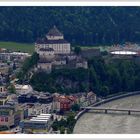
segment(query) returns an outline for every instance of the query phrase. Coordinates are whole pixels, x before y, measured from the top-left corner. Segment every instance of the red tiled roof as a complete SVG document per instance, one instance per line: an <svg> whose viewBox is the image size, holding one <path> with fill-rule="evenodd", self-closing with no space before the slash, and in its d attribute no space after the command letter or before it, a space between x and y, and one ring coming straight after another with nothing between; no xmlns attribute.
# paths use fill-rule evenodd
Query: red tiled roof
<svg viewBox="0 0 140 140"><path fill-rule="evenodd" d="M72 96L58 96L60 97L56 97L55 99L60 102L63 103L61 102L66 103L76 102L76 97Z"/></svg>

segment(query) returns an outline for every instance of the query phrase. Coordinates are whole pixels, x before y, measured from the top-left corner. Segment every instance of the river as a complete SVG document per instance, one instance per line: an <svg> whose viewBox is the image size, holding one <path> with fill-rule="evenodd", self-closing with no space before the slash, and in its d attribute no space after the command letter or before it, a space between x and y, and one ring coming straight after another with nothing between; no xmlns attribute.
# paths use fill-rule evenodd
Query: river
<svg viewBox="0 0 140 140"><path fill-rule="evenodd" d="M140 113L138 114L127 115L126 113L111 113L107 114L90 111L82 115L78 121L77 120L76 124L74 128L74 132L72 133L79 134L140 134ZM102 105L102 107L119 108L125 108L140 109L140 95L134 95L136 96L131 96L113 101Z"/></svg>

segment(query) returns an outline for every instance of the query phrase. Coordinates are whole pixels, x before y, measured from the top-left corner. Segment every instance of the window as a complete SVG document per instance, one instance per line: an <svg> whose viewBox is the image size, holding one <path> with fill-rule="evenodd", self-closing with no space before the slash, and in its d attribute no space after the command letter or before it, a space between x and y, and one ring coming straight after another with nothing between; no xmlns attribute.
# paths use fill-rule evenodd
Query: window
<svg viewBox="0 0 140 140"><path fill-rule="evenodd" d="M67 108L67 104L64 104L64 108L66 109Z"/></svg>
<svg viewBox="0 0 140 140"><path fill-rule="evenodd" d="M1 122L4 122L4 117L1 117Z"/></svg>
<svg viewBox="0 0 140 140"><path fill-rule="evenodd" d="M8 117L5 117L5 122L8 122Z"/></svg>
<svg viewBox="0 0 140 140"><path fill-rule="evenodd" d="M61 103L60 108L64 108L64 105L62 104Z"/></svg>

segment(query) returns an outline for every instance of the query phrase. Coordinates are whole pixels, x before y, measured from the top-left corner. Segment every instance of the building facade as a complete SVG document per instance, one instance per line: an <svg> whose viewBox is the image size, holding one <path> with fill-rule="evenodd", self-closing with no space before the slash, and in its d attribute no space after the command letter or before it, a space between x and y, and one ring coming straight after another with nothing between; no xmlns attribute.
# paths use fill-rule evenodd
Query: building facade
<svg viewBox="0 0 140 140"><path fill-rule="evenodd" d="M60 96L55 96L53 102L53 110L58 111L58 112L61 111L68 111L72 108L70 107L77 102L77 100L74 96L70 96L58 95Z"/></svg>
<svg viewBox="0 0 140 140"><path fill-rule="evenodd" d="M40 133L48 133L53 122L53 116L50 114L41 114L35 117L33 117L29 120L27 120L21 121L20 126L21 127L23 132L30 133L35 133L33 134Z"/></svg>
<svg viewBox="0 0 140 140"><path fill-rule="evenodd" d="M52 110L52 103L48 104L41 104L38 103L34 104L32 106L28 107L28 116L33 116L41 114L41 113L46 114L50 113Z"/></svg>
<svg viewBox="0 0 140 140"><path fill-rule="evenodd" d="M41 57L42 55L42 54L49 56L51 56L55 54L69 54L71 52L71 48L70 43L65 40L63 35L56 27L55 25L48 33L44 39L38 39L35 44L35 50Z"/></svg>
<svg viewBox="0 0 140 140"><path fill-rule="evenodd" d="M9 128L13 126L17 126L22 119L23 121L23 110L18 109L18 107L9 105L0 105L0 126L5 126Z"/></svg>
<svg viewBox="0 0 140 140"><path fill-rule="evenodd" d="M1 85L0 88L0 93L6 93L6 91L7 91L5 86Z"/></svg>

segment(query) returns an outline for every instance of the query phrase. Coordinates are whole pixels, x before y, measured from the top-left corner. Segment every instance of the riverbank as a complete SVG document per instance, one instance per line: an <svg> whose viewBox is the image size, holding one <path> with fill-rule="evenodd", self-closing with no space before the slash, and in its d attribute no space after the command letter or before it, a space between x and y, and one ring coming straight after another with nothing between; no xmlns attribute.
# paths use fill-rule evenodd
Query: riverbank
<svg viewBox="0 0 140 140"><path fill-rule="evenodd" d="M101 101L95 103L91 105L90 106L94 107L99 106L112 101L127 97L140 94L140 91L136 91L134 92L130 92L120 95L116 96L118 95L105 99L104 99ZM83 110L76 115L75 118L76 121L85 113L88 111L85 109Z"/></svg>
<svg viewBox="0 0 140 140"><path fill-rule="evenodd" d="M134 113L131 115L126 114L128 113L121 113L119 112L115 113L113 112L105 114L106 113L98 113L93 111L89 111L85 113L77 120L77 121L73 130L73 133L76 134L131 134L140 134L140 114L138 113ZM100 107L107 108L117 108L115 109L123 108L134 109L139 110L140 106L140 94L132 94L135 96L131 96L124 98L123 98L116 100L103 104L100 105Z"/></svg>

